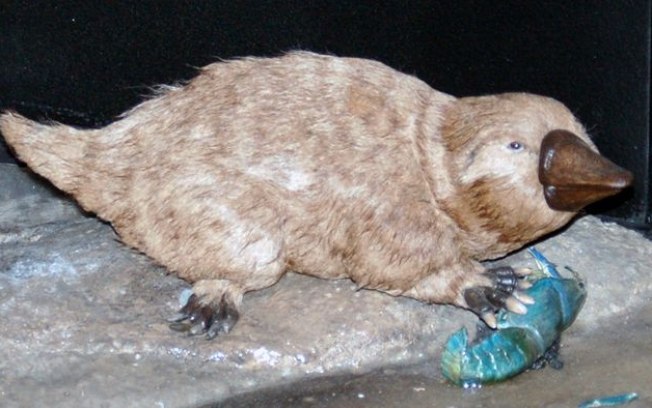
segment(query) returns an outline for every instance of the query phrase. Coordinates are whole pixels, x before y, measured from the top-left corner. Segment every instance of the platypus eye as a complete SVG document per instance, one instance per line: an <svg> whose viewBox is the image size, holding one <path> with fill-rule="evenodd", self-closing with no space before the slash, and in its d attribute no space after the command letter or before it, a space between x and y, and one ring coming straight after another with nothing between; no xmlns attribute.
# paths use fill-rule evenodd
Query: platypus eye
<svg viewBox="0 0 652 408"><path fill-rule="evenodd" d="M518 151L523 150L524 147L523 144L517 141L513 141L508 144L508 148L511 150Z"/></svg>

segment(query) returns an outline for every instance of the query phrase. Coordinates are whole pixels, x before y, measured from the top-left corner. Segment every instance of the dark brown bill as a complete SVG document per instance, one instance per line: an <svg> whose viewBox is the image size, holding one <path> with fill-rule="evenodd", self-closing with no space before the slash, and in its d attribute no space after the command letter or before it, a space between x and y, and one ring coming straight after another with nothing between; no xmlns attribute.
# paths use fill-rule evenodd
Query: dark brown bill
<svg viewBox="0 0 652 408"><path fill-rule="evenodd" d="M544 195L550 208L561 211L577 211L589 204L617 193L632 183L633 179L632 173L618 166L593 150L587 143L571 132L564 130L554 130L547 134L543 139L540 152L539 179L544 188Z"/></svg>

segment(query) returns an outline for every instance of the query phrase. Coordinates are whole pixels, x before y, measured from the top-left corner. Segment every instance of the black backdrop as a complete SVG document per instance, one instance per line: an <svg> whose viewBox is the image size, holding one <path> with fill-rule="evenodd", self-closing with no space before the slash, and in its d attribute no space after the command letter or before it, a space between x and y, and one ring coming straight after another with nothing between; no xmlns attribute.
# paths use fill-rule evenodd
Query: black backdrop
<svg viewBox="0 0 652 408"><path fill-rule="evenodd" d="M650 0L586 1L483 1L477 0L401 1L320 0L248 1L76 1L0 0L0 109L11 108L35 118L48 118L81 126L101 126L142 99L152 85L192 78L196 68L221 58L250 55L277 55L292 48L377 59L401 71L418 76L436 89L459 96L510 91L525 91L549 95L563 101L581 118L604 154L637 174L634 190L592 209L637 225L651 224L649 103L650 47ZM0 161L12 161L4 147L0 149Z"/></svg>

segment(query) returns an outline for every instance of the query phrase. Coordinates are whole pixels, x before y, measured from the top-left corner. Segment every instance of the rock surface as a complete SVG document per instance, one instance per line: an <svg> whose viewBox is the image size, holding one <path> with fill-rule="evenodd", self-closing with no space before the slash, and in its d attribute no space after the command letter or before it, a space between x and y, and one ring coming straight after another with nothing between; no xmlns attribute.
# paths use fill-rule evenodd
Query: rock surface
<svg viewBox="0 0 652 408"><path fill-rule="evenodd" d="M171 332L164 320L179 308L179 297L188 285L151 263L148 258L123 246L109 225L79 211L75 205L34 176L12 165L0 165L0 401L2 406L25 406L188 407L214 402L232 395L318 376L368 372L377 368L425 363L439 366L439 354L448 335L463 324L473 328L476 319L469 313L451 307L430 305L366 290L358 291L349 280L327 281L291 274L272 288L245 296L242 318L232 333L212 341ZM583 217L559 235L537 244L538 248L559 265L569 265L588 279L589 297L581 316L569 332L571 342L608 328L613 331L622 330L630 317L639 315L652 300L652 243L637 233L593 217ZM522 252L497 262L515 265L534 265L528 255Z"/></svg>

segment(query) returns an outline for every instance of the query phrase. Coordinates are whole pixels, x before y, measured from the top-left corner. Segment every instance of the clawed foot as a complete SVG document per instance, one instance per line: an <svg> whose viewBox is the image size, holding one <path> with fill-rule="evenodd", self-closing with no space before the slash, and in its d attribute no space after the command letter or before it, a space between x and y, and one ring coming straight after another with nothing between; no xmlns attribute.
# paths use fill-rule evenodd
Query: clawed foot
<svg viewBox="0 0 652 408"><path fill-rule="evenodd" d="M190 335L195 335L205 333L208 339L211 339L222 333L228 333L233 327L239 319L239 314L236 306L230 302L223 296L217 305L205 304L201 303L199 297L194 294L189 297L187 302L179 311L176 315L167 320L170 322L169 327L175 331L186 332Z"/></svg>
<svg viewBox="0 0 652 408"><path fill-rule="evenodd" d="M535 300L518 289L527 289L531 284L521 279L532 272L525 268L516 270L508 266L489 269L482 274L491 280L492 286L477 286L469 288L464 291L464 298L469 309L475 313L491 328L496 328L497 322L495 314L499 309L504 308L512 312L524 315L527 311L525 304L533 304Z"/></svg>

